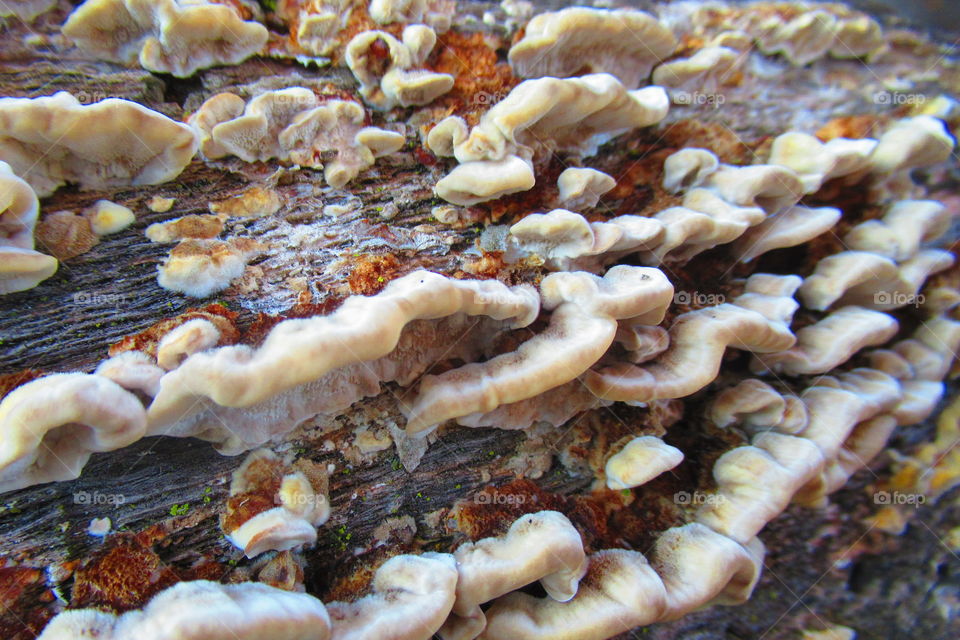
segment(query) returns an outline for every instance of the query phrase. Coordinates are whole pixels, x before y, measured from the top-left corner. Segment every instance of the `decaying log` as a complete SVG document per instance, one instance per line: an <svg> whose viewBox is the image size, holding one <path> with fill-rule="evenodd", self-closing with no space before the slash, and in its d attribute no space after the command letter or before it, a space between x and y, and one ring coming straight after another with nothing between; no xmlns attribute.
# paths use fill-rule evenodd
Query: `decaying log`
<svg viewBox="0 0 960 640"><path fill-rule="evenodd" d="M460 267L456 256L476 244L480 222L507 222L531 210L533 198L511 197L498 204L474 208L461 224L440 224L432 212L441 203L430 190L446 169L426 155L412 130L402 152L382 160L349 186L350 199L324 185L319 172L229 160L204 164L198 157L176 181L156 186L89 193L67 186L42 202L42 212L79 211L103 197L133 209L138 220L124 232L104 237L91 251L62 263L56 275L30 291L0 297L0 373L91 371L113 344L162 320L217 300L236 313L239 327L250 327L263 313L278 314L298 303L298 292L283 282L292 274L308 281L312 305L377 290L361 277L367 257L393 256L404 273L418 266L453 275ZM387 384L382 393L341 416L314 421L277 448L330 468L331 519L321 529L318 545L304 553L306 590L327 600L356 595L386 552L374 548L374 532L386 518L414 518L416 535L398 525L392 549L445 550L465 537L452 505L475 497L482 488L518 482L513 491L532 500L568 501L598 543L619 538L592 509L612 496L584 506L574 496L590 492L593 477L572 472L557 459L583 433L599 438L619 424L644 432L664 432L653 412L619 405L594 411L582 423L530 433L460 428L440 431L413 472L406 471L393 447L372 456L358 456L351 446L355 426L398 417L393 395L403 391ZM52 567L63 600L110 586L92 570L75 581L70 572L88 565L109 573L108 551L128 544L179 578L248 579L258 568L224 538L219 524L232 473L243 457L221 456L205 441L156 437L115 452L94 455L78 480L32 487L0 496L0 632L5 637L31 637L53 612L52 596L28 570ZM872 509L864 485L874 477L865 472L823 513L793 508L761 534L770 554L756 599L737 609L716 608L624 637L689 638L785 638L827 622L852 626L868 637L905 637L889 631L910 624L928 637L947 637L955 616L960 562L954 554L960 517L954 493L920 511L905 536L895 539L862 524ZM33 97L65 90L90 101L121 96L180 120L213 93L251 85L355 88L344 69L305 67L289 60L255 59L234 67L210 69L187 81L55 53L43 45L66 15L66 3L31 26L8 21L0 45L0 95ZM805 70L791 70L775 82L763 104L734 101L721 112L708 105L670 118L661 131L629 133L600 155L595 168L626 175L605 205L609 215L655 211L677 203L651 185L654 167L686 137L712 140L725 161L749 161L765 140L807 117L823 123L842 113L873 113L876 108L852 90L828 103L795 105L786 113L775 108L796 98L796 82L813 82ZM275 189L284 204L271 220L233 220L228 227L229 236L280 237L287 229L309 224L320 230L316 253L256 259L242 280L212 299L200 301L166 291L157 284L156 269L171 247L145 239L146 226L185 215L209 213L209 204L238 196L253 186ZM735 440L700 426L703 397L692 398L670 435L698 446L674 477L656 481L651 496L708 485L710 463ZM630 513L628 539L637 546L676 521L672 509L656 504ZM673 274L679 283L701 283L698 274L730 260L722 248L704 254L687 270ZM808 266L836 247L825 240L780 260ZM113 533L105 541L86 532L92 518L110 517ZM153 195L177 199L172 210L156 214L145 205ZM325 215L323 206L356 200L359 206L338 218ZM942 85L956 89L960 84L952 75ZM850 561L835 566L851 548ZM856 73L840 64L838 73Z"/></svg>

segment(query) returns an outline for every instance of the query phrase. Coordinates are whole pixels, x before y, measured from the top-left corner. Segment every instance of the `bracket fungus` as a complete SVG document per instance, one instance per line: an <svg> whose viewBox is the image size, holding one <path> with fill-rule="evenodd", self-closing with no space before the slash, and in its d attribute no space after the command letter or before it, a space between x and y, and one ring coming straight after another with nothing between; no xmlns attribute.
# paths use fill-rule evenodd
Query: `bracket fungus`
<svg viewBox="0 0 960 640"><path fill-rule="evenodd" d="M801 431L808 424L808 417L805 405L795 395L783 395L768 384L757 379L748 378L734 386L723 390L712 400L707 415L717 427L725 428L736 425L750 432L761 432L770 430L781 433L791 434Z"/></svg>
<svg viewBox="0 0 960 640"><path fill-rule="evenodd" d="M539 14L527 23L523 37L511 47L508 56L515 74L524 78L536 78L548 76L562 78L589 73L609 73L616 77L630 90L642 85L649 76L652 68L670 56L677 47L677 40L669 29L648 13L634 10L608 10L579 7L572 7L555 12Z"/></svg>
<svg viewBox="0 0 960 640"><path fill-rule="evenodd" d="M682 91L707 90L718 90L725 82L730 81L744 61L744 56L736 50L721 46L709 46L698 50L695 54L687 58L676 59L659 65L653 70L652 80L654 84ZM674 102L682 103L687 99L674 96Z"/></svg>
<svg viewBox="0 0 960 640"><path fill-rule="evenodd" d="M652 623L660 617L665 607L666 598L662 581L639 552L616 549L609 549L590 554L587 573L582 580L576 597L564 604L548 598L538 598L517 592L496 600L487 612L488 624L483 636L492 640L602 640L636 627Z"/></svg>
<svg viewBox="0 0 960 640"><path fill-rule="evenodd" d="M764 30L757 40L758 46L764 53L781 53L794 65L803 66L828 54L836 42L839 30L838 22L835 16L824 10L811 10L787 21L781 21L777 18L772 18L764 25Z"/></svg>
<svg viewBox="0 0 960 640"><path fill-rule="evenodd" d="M745 544L741 544L698 523L692 523L669 529L658 537L650 558L651 565L662 578L666 593L666 608L660 620L672 620L709 603L720 604L738 604L748 599L760 576L765 549L759 539L754 538Z"/></svg>
<svg viewBox="0 0 960 640"><path fill-rule="evenodd" d="M152 224L145 229L144 234L151 242L162 243L171 243L189 238L196 239L212 239L217 237L223 230L227 215L203 215L193 214L162 222Z"/></svg>
<svg viewBox="0 0 960 640"><path fill-rule="evenodd" d="M750 226L763 218L762 210L755 207L740 207L721 202L719 209L715 204L703 202L697 189L689 193L684 202L692 204L702 210L696 210L686 206L671 207L654 215L653 219L661 223L664 230L661 242L649 250L642 253L642 259L649 264L658 265L666 261L685 261L706 250L718 245L727 243L741 236Z"/></svg>
<svg viewBox="0 0 960 640"><path fill-rule="evenodd" d="M747 285L745 296L752 293L761 298L760 303L755 299L748 298L688 312L677 317L670 329L670 347L654 360L641 366L625 362L588 372L584 379L586 385L598 398L635 402L646 402L659 399L684 397L693 393L710 383L718 374L724 351L727 347L741 348L756 353L780 354L791 348L797 340L787 326L797 305L790 296L799 284L798 278L783 277L783 287L778 290L767 279L753 275ZM782 302L786 302L786 314Z"/></svg>
<svg viewBox="0 0 960 640"><path fill-rule="evenodd" d="M773 164L746 166L742 167L723 165L707 178L705 185L716 191L719 196L728 202L736 205L762 208L769 214L773 214L797 203L806 190L797 173L787 167Z"/></svg>
<svg viewBox="0 0 960 640"><path fill-rule="evenodd" d="M837 58L853 58L868 57L883 49L885 43L883 37L881 25L873 18L865 14L856 14L845 16L839 16L835 42L830 51L830 55Z"/></svg>
<svg viewBox="0 0 960 640"><path fill-rule="evenodd" d="M813 309L824 310L836 305L852 304L880 310L887 310L903 306L916 300L918 291L927 277L950 267L954 261L953 255L947 251L934 249L924 249L899 264L888 258L872 252L846 251L829 256L819 261L813 273L806 278L799 292L805 306Z"/></svg>
<svg viewBox="0 0 960 640"><path fill-rule="evenodd" d="M708 603L735 604L748 598L759 577L764 550L756 538L745 547L697 523L669 529L661 534L654 546L649 563L640 552L617 549L606 549L590 554L588 568L575 597L565 603L516 592L495 600L486 613L488 624L482 637L494 640L603 640L636 627L663 620L671 620Z"/></svg>
<svg viewBox="0 0 960 640"><path fill-rule="evenodd" d="M57 259L34 250L34 230L39 212L39 202L35 193L28 183L15 175L7 163L0 161L0 295L31 289L55 273L58 266Z"/></svg>
<svg viewBox="0 0 960 640"><path fill-rule="evenodd" d="M14 173L9 164L0 161L0 221L0 245L29 249L34 248L34 229L39 213L39 200L30 185Z"/></svg>
<svg viewBox="0 0 960 640"><path fill-rule="evenodd" d="M665 443L659 438L652 436L641 436L632 439L617 453L610 458L605 465L606 485L609 489L625 489L640 486L681 463L684 455L680 450Z"/></svg>
<svg viewBox="0 0 960 640"><path fill-rule="evenodd" d="M193 354L216 346L221 337L219 329L210 321L202 318L195 318L175 328L165 335L158 344L157 355L157 362L163 369L168 370L174 369L181 364L183 360Z"/></svg>
<svg viewBox="0 0 960 640"><path fill-rule="evenodd" d="M801 397L808 408L810 416L809 426L800 434L802 438L812 441L819 448L824 461L813 478L795 492L794 501L808 505L822 503L825 494L837 488L830 476L836 473L838 460L844 444L856 430L857 424L874 419L897 403L900 398L900 386L890 378L877 380L877 376L883 376L882 372L867 370L867 377L849 377L845 380L826 379L805 390ZM874 378L872 388L863 384L871 385L870 377Z"/></svg>
<svg viewBox="0 0 960 640"><path fill-rule="evenodd" d="M435 192L437 196L451 203L467 206L496 199L503 196L532 189L536 183L533 169L530 163L517 156L510 156L500 160L473 162L462 164L456 167L435 185Z"/></svg>
<svg viewBox="0 0 960 640"><path fill-rule="evenodd" d="M333 637L337 640L359 640L365 638L380 638L392 640L429 640L438 631L450 612L455 600L455 592L459 574L453 555L427 552L419 555L398 555L388 560L378 568L371 583L372 593L353 602L330 602L327 606L333 625Z"/></svg>
<svg viewBox="0 0 960 640"><path fill-rule="evenodd" d="M590 223L582 216L560 208L545 214L529 214L511 227L502 248L506 261L513 262L522 259L533 259L553 270L599 272L604 265L630 254L650 250L665 240L664 225L657 219L631 215L617 216L606 221Z"/></svg>
<svg viewBox="0 0 960 640"><path fill-rule="evenodd" d="M69 93L62 91L48 97L30 98L0 98L0 155L41 197L48 196L65 183L76 183L85 189L104 189L120 186L151 185L169 181L178 176L192 159L197 149L197 139L190 128L132 101L110 98L86 106Z"/></svg>
<svg viewBox="0 0 960 640"><path fill-rule="evenodd" d="M612 75L601 73L566 79L548 77L522 82L482 116L478 124L463 138L464 126L448 119L443 130L430 140L431 148L451 150L460 164L436 184L435 191L442 198L456 204L472 204L531 188L534 183L534 165L556 152L594 155L600 142L631 129L656 124L666 116L670 101L661 87L651 87L630 91Z"/></svg>
<svg viewBox="0 0 960 640"><path fill-rule="evenodd" d="M753 47L751 36L743 30L737 29L723 30L708 41L708 46L713 46L726 47L742 53L749 52Z"/></svg>
<svg viewBox="0 0 960 640"><path fill-rule="evenodd" d="M602 136L612 136L634 128L650 126L659 122L666 116L670 104L662 88L652 87L630 91L611 74L599 73L568 79L544 78L521 82L502 100L485 113L463 142L454 148L454 154L459 162L501 159L512 153L529 160L551 151L577 152L592 156Z"/></svg>
<svg viewBox="0 0 960 640"><path fill-rule="evenodd" d="M58 263L56 258L41 253L34 250L11 246L0 246L0 295L29 290L53 275L57 271Z"/></svg>
<svg viewBox="0 0 960 640"><path fill-rule="evenodd" d="M417 319L434 319L458 313L488 316L524 327L535 319L540 304L536 294L526 286L510 289L496 282L451 280L437 274L417 271L392 281L378 296L349 298L333 315L301 320L287 320L274 328L260 347L255 350L245 346L229 346L194 354L162 378L160 390L150 408L151 429L159 429L200 411L197 400L205 397L225 407L247 407L319 378L332 370L357 362L372 360L390 353L396 345L404 325ZM232 432L226 439L234 443L238 436Z"/></svg>
<svg viewBox="0 0 960 640"><path fill-rule="evenodd" d="M142 351L132 350L122 352L100 363L94 373L110 380L129 391L139 392L150 398L155 396L159 388L160 379L165 371L157 365L154 359Z"/></svg>
<svg viewBox="0 0 960 640"><path fill-rule="evenodd" d="M403 409L407 417L407 433L419 433L449 419L489 412L501 405L525 400L575 379L601 358L613 342L619 320L633 319L644 324L659 325L673 296L673 287L658 269L621 265L609 269L603 278L581 272L552 274L543 279L541 286L542 307L552 311L549 328L525 342L515 351L497 356L483 363L473 363L436 375L427 375L421 380L417 396Z"/></svg>
<svg viewBox="0 0 960 640"><path fill-rule="evenodd" d="M776 137L771 145L769 162L774 165L779 165L791 169L800 177L805 193L813 193L820 189L823 183L831 179L856 174L868 166L872 154L878 146L877 140L867 139L854 140L843 138L835 138L825 143L813 136L798 132L787 132Z"/></svg>
<svg viewBox="0 0 960 640"><path fill-rule="evenodd" d="M447 31L450 27L452 19L456 11L456 4L451 0L370 0L368 7L368 12L373 21L382 25L400 22L410 24L425 24L439 33Z"/></svg>
<svg viewBox="0 0 960 640"><path fill-rule="evenodd" d="M936 240L946 232L952 220L952 216L941 203L929 200L906 200L893 203L881 219L867 221L854 226L844 237L844 244L852 250L869 252L898 261L906 260L918 254L922 244Z"/></svg>
<svg viewBox="0 0 960 640"><path fill-rule="evenodd" d="M766 219L759 224L747 230L734 244L734 251L739 254L741 262L748 262L772 250L797 246L805 243L827 232L834 227L843 214L840 210L832 207L811 208L799 205L794 205Z"/></svg>
<svg viewBox="0 0 960 640"><path fill-rule="evenodd" d="M248 262L259 253L261 246L255 241L244 238L234 238L227 241L186 239L177 245L158 268L158 284L165 289L182 293L191 297L204 298L224 289L243 274Z"/></svg>
<svg viewBox="0 0 960 640"><path fill-rule="evenodd" d="M543 511L521 517L514 521L504 536L487 538L461 545L453 554L457 563L458 577L456 587L456 597L451 614L438 634L445 640L472 639L482 634L486 625L486 619L480 605L539 580L542 587L551 598L559 602L567 602L576 595L579 581L587 571L587 560L579 532L565 516L555 511Z"/></svg>
<svg viewBox="0 0 960 640"><path fill-rule="evenodd" d="M752 368L757 372L766 370L789 375L804 375L824 373L849 360L852 355L864 347L882 344L891 338L897 331L899 326L896 319L887 314L856 306L847 306L834 311L818 322L798 330L796 337L796 344L788 349L779 349L774 353L756 355Z"/></svg>
<svg viewBox="0 0 960 640"><path fill-rule="evenodd" d="M697 521L706 524L716 531L742 543L748 542L771 520L786 509L796 492L810 481L823 467L824 459L819 446L807 439L783 434L767 432L756 435L751 445L738 447L723 454L714 464L713 475L718 487L718 499L710 501L697 511Z"/></svg>
<svg viewBox="0 0 960 640"><path fill-rule="evenodd" d="M317 156L325 152L336 152L334 159L323 165L325 178L332 187L341 188L360 173L373 165L376 158L395 152L403 146L404 139L401 134L373 127L363 127L364 117L363 109L356 103L348 101L331 101L314 109L297 114L290 125L280 133L280 144L289 151L290 161L307 166L321 168Z"/></svg>
<svg viewBox="0 0 960 640"><path fill-rule="evenodd" d="M152 638L164 640L256 640L266 637L277 640L328 640L332 637L330 617L321 601L307 594L291 592L258 583L224 584L203 580L178 583L154 596L142 610L130 611L119 616L92 609L68 610L55 617L40 636L44 640L73 640L88 638L100 640L122 640L128 638Z"/></svg>
<svg viewBox="0 0 960 640"><path fill-rule="evenodd" d="M43 216L36 227L36 238L39 243L50 251L57 259L64 261L85 254L100 242L100 237L93 231L91 218L69 211L65 210L49 213Z"/></svg>
<svg viewBox="0 0 960 640"><path fill-rule="evenodd" d="M934 117L922 115L899 120L879 137L878 143L869 158L870 170L880 173L890 173L939 163L948 159L955 146L956 142L943 121Z"/></svg>
<svg viewBox="0 0 960 640"><path fill-rule="evenodd" d="M556 209L545 214L531 213L510 227L505 244L507 254L512 258L538 256L549 266L556 267L560 270L573 270L561 268L560 261L601 254L611 250L623 237L622 228L616 223L620 221L617 217L609 223L589 223L582 215L563 209Z"/></svg>
<svg viewBox="0 0 960 640"><path fill-rule="evenodd" d="M373 165L376 158L397 151L405 141L401 134L365 125L365 111L358 103L346 100L321 100L310 90L298 86L264 93L253 98L241 109L242 99L232 94L218 94L208 99L188 121L198 133L201 149L208 158L215 159L233 154L247 162L265 161L273 158L299 165L324 170L324 177L331 186L341 188L360 173ZM330 161L324 158L334 151L335 155Z"/></svg>
<svg viewBox="0 0 960 640"><path fill-rule="evenodd" d="M665 351L669 345L669 334L666 329L659 326L653 326L631 321L626 321L619 324L615 339L616 343L626 351L626 356L631 362L638 364L651 360Z"/></svg>
<svg viewBox="0 0 960 640"><path fill-rule="evenodd" d="M358 34L348 43L345 53L346 64L360 84L360 93L366 103L379 109L388 110L396 106L425 105L451 90L454 84L454 77L448 74L433 72L417 68L423 66L436 42L436 32L424 25L411 25L404 29L401 41L384 31L366 31ZM379 51L385 48L389 57L389 64L385 64Z"/></svg>
<svg viewBox="0 0 960 640"><path fill-rule="evenodd" d="M234 5L203 0L152 0L146 3L133 0L87 0L70 15L62 29L63 34L85 52L106 60L128 64L138 61L143 68L156 72L170 73L177 77L189 77L200 69L218 65L239 63L262 50L268 40L268 31L262 24L244 19Z"/></svg>
<svg viewBox="0 0 960 640"><path fill-rule="evenodd" d="M566 168L560 175L557 181L559 202L565 208L579 210L595 207L602 196L616 186L614 178L602 172L587 168Z"/></svg>
<svg viewBox="0 0 960 640"><path fill-rule="evenodd" d="M84 210L83 215L89 220L92 232L99 236L117 233L130 226L135 220L135 215L129 208L107 200L99 200Z"/></svg>
<svg viewBox="0 0 960 640"><path fill-rule="evenodd" d="M762 5L760 9L746 8L729 10L728 19L718 21L713 27L724 29L709 39L709 45L727 46L746 53L753 40L762 54L770 55L781 54L792 66L803 67L829 56L842 59L863 58L871 59L887 50L887 42L880 24L870 16L853 10L845 5L835 3L783 4ZM709 20L711 8L705 7L694 15L694 21Z"/></svg>
<svg viewBox="0 0 960 640"><path fill-rule="evenodd" d="M714 173L719 167L719 160L715 154L709 150L696 148L686 148L671 154L664 161L663 174L663 188L671 193L677 193L687 189L700 186L710 174Z"/></svg>
<svg viewBox="0 0 960 640"><path fill-rule="evenodd" d="M824 492L830 494L841 488L855 472L864 467L882 451L898 424L896 416L884 414L858 423L844 442L834 462L824 473Z"/></svg>
<svg viewBox="0 0 960 640"><path fill-rule="evenodd" d="M268 551L286 551L314 544L317 539L317 528L328 520L330 513L329 501L323 491L326 487L318 487L301 471L283 464L274 453L266 449L259 449L250 453L234 473L230 489L231 498L228 502L228 512L224 519L224 529L228 539L250 559ZM264 509L251 515L259 506Z"/></svg>
<svg viewBox="0 0 960 640"><path fill-rule="evenodd" d="M127 445L143 437L146 429L146 412L136 396L104 377L79 373L65 373L46 376L20 386L5 397L0 405L0 429L4 435L0 449L0 490L7 491L35 484L76 478L92 452L113 450Z"/></svg>
<svg viewBox="0 0 960 640"><path fill-rule="evenodd" d="M435 124L427 134L424 142L426 147L434 154L441 157L453 157L456 149L469 137L469 128L465 120L458 116L451 115L444 118Z"/></svg>

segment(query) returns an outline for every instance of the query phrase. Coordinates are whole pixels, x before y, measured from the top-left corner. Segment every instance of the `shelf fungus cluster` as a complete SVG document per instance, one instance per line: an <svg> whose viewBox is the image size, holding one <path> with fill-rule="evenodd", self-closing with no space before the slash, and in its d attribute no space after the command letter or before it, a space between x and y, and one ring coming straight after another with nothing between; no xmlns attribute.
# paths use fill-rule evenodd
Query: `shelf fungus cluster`
<svg viewBox="0 0 960 640"><path fill-rule="evenodd" d="M516 75L523 78L555 77L564 78L591 73L608 73L614 75L629 89L635 89L645 83L655 65L670 57L677 46L677 39L672 31L650 14L634 10L612 11L573 7L559 11L541 14L531 19L524 27L523 37L510 48L509 55L510 64Z"/></svg>
<svg viewBox="0 0 960 640"><path fill-rule="evenodd" d="M197 149L195 137L189 127L132 101L111 98L91 104L84 104L68 92L61 91L51 96L32 99L20 98L0 98L0 157L43 198L69 182L90 190L135 185L151 185L173 180L188 165Z"/></svg>
<svg viewBox="0 0 960 640"><path fill-rule="evenodd" d="M433 49L436 42L436 32L424 25L412 25L405 28L400 41L387 32L375 30L363 32L351 39L346 48L345 61L360 85L360 94L368 104L380 109L389 109L399 105L404 107L428 104L451 89L455 78L449 74L436 73L414 67L421 67ZM389 63L384 63L382 51L386 47Z"/></svg>
<svg viewBox="0 0 960 640"><path fill-rule="evenodd" d="M63 26L63 34L85 52L100 59L127 64L137 62L145 69L185 78L193 75L197 70L217 65L236 64L261 51L267 43L268 33L266 27L258 22L244 19L252 6L243 3L211 2L204 0L154 0L147 2L132 0L87 0L73 12Z"/></svg>
<svg viewBox="0 0 960 640"><path fill-rule="evenodd" d="M182 638L256 638L268 628L274 638L416 638L427 640L436 633L446 640L477 638L503 639L524 638L606 638L634 627L671 619L707 604L735 604L747 598L759 577L765 549L756 537L742 545L696 522L664 531L648 558L636 551L608 549L587 554L577 529L561 512L542 511L519 517L504 535L462 545L452 554L428 552L418 555L396 555L383 563L372 578L372 593L354 602L323 602L313 597L260 584L222 585L205 581L182 582L156 595L143 610L116 616L94 610L72 610L57 616L40 637L45 640L85 637L111 638L144 637L160 626L159 617L185 598L197 599L192 614L165 622L164 631ZM520 593L516 589L538 581L548 596L540 598ZM493 602L484 612L479 605ZM276 623L282 612L285 624Z"/></svg>
<svg viewBox="0 0 960 640"><path fill-rule="evenodd" d="M90 558L61 558L53 545L41 623L12 638L364 640L601 640L703 609L748 601L765 567L764 527L788 508L818 509L885 450L891 437L933 417L946 396L960 337L954 150L960 107L948 96L927 107L837 118L838 103L798 116L785 96L858 60L898 74L911 53L892 45L874 18L836 5L665 3L657 12L570 7L530 17L519 31L498 17L529 18L527 3L507 1L477 21L448 0L286 0L261 6L241 0L87 0L69 15L55 44L80 56L173 76L155 108L113 97L87 104L68 92L34 98L0 98L0 293L19 321L94 271L139 296L109 342L108 358L70 350L62 359L22 360L33 322L13 335L12 357L31 364L0 376L0 491L45 505L79 490L111 479L108 461L132 454L149 466L153 445L206 451L218 464L184 470L183 493L202 491L201 505L166 504L160 512L116 509ZM938 493L958 482L942 465L957 422L953 409L934 444L897 462L905 469L935 468ZM781 107L791 116L775 127L721 124L724 116L763 119ZM690 95L723 90L739 97L708 112ZM121 266L76 259L97 244ZM184 539L204 541L198 558L173 552ZM222 303L187 309L182 297L223 296ZM85 309L74 306L60 323L84 322ZM68 522L55 539L78 549ZM22 18L34 18L33 3L16 3ZM146 263L160 286L139 278Z"/></svg>
<svg viewBox="0 0 960 640"><path fill-rule="evenodd" d="M456 204L468 205L531 189L535 183L535 164L543 162L555 153L594 155L602 140L631 129L655 125L666 116L669 103L666 93L659 87L648 87L631 91L609 72L570 78L545 77L523 82L485 113L475 127L469 128L463 118L453 115L439 122L430 132L427 139L427 147L438 156L455 156L459 164L435 185L437 196Z"/></svg>
<svg viewBox="0 0 960 640"><path fill-rule="evenodd" d="M758 3L753 6L706 6L671 17L684 21L687 35L701 39L705 43L689 60L694 60L705 51L715 57L719 49L743 52L754 47L764 55L780 55L791 65L801 67L827 57L838 59L861 59L872 60L883 55L890 47L880 23L871 16L840 3Z"/></svg>
<svg viewBox="0 0 960 640"><path fill-rule="evenodd" d="M404 137L398 133L365 125L365 111L359 103L348 100L322 100L311 90L299 86L262 93L246 102L234 93L221 93L209 98L188 120L196 131L202 153L208 160L234 155L247 162L277 159L301 166L324 170L324 178L331 185L339 189L374 163L375 158L398 150L404 143Z"/></svg>

